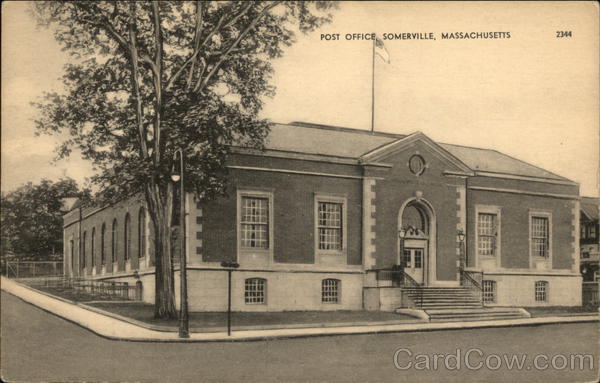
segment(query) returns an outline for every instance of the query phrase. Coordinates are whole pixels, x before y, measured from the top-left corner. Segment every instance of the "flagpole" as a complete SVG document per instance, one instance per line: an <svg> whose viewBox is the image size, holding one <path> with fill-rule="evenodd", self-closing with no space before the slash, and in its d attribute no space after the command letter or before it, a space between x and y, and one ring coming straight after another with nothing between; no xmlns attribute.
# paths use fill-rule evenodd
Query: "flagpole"
<svg viewBox="0 0 600 383"><path fill-rule="evenodd" d="M375 39L373 39L372 50L372 95L371 116L371 133L374 133L374 111L375 93L374 82L375 60L375 43L376 45Z"/></svg>

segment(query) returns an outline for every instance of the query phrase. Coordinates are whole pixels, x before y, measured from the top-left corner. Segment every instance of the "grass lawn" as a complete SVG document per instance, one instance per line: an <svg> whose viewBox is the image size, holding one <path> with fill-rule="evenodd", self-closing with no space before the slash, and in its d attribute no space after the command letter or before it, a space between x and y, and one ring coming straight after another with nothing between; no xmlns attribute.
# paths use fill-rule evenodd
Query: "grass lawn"
<svg viewBox="0 0 600 383"><path fill-rule="evenodd" d="M102 300L105 301L122 300L122 298L116 297L94 295L84 291L71 289L73 288L52 287L40 285L29 285L36 289L50 294L56 296L77 302L86 302Z"/></svg>
<svg viewBox="0 0 600 383"><path fill-rule="evenodd" d="M545 307L524 307L531 315L533 317L556 316L564 316L582 314L587 314L598 313L598 306L576 306L572 307L556 306L547 306Z"/></svg>
<svg viewBox="0 0 600 383"><path fill-rule="evenodd" d="M402 321L419 321L413 317L389 312L367 311L310 311L266 312L232 312L232 327L239 329L253 327L265 327L272 328L285 327L324 326L338 324L348 324L356 322L373 324L379 322ZM153 325L174 327L178 324L177 319L167 320L154 318L153 313L154 308L151 304L136 302L119 303L115 302L93 302L88 305ZM226 327L227 312L189 312L191 330L203 331L207 330L218 331L222 330Z"/></svg>

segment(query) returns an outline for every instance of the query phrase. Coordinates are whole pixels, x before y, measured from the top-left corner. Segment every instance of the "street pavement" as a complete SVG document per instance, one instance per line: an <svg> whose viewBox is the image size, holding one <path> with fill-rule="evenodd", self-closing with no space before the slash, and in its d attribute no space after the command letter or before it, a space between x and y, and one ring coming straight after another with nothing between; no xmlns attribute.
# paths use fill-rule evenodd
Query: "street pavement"
<svg viewBox="0 0 600 383"><path fill-rule="evenodd" d="M42 381L130 381L153 382L257 381L358 382L518 382L566 382L595 381L599 364L598 337L598 323L558 324L549 325L443 331L338 336L229 343L159 343L115 341L100 337L74 324L30 305L2 291L1 298L1 371L3 381L37 382ZM483 362L479 370L469 370L463 360L458 371L452 359L448 369L440 358L436 369L433 354L456 354L458 348L463 355L471 349L470 365L476 367ZM497 359L490 354L527 355L526 368L520 370L507 368L505 362L495 371ZM593 369L588 362L581 371L578 361L574 366L562 367L564 360L570 359L570 354L593 354ZM539 371L533 368L531 360L538 354L547 355L547 369ZM394 364L395 353L399 368L421 362L418 367L425 368L424 360L429 359L429 369L397 369ZM549 363L556 354L565 355L556 358L556 369ZM544 367L544 359L537 365Z"/></svg>

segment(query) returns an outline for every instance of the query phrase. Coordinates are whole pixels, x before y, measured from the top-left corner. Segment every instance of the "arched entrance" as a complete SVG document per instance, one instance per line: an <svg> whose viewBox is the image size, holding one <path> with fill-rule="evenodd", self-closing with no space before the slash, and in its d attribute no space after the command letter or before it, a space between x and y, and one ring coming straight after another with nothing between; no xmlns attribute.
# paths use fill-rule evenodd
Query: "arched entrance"
<svg viewBox="0 0 600 383"><path fill-rule="evenodd" d="M427 286L436 280L435 271L435 244L436 234L435 213L430 203L421 198L411 198L404 203L400 209L398 216L398 233L403 229L405 236L403 240L398 234L398 254L397 263L403 265L406 273L419 283Z"/></svg>

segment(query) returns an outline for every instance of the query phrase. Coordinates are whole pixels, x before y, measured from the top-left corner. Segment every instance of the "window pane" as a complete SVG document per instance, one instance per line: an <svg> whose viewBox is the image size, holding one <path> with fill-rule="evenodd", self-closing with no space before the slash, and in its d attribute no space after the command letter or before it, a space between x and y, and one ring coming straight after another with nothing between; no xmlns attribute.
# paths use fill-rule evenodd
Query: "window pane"
<svg viewBox="0 0 600 383"><path fill-rule="evenodd" d="M496 226L496 214L480 213L478 216L477 226L478 234L478 251L480 255L496 255L495 247L496 249L496 235L497 231Z"/></svg>
<svg viewBox="0 0 600 383"><path fill-rule="evenodd" d="M411 267L411 251L407 249L404 249L403 252L403 263L405 267Z"/></svg>
<svg viewBox="0 0 600 383"><path fill-rule="evenodd" d="M531 240L532 252L534 256L544 257L548 257L549 253L549 241L548 243L549 235L549 231L548 218L544 217L532 217L531 224Z"/></svg>
<svg viewBox="0 0 600 383"><path fill-rule="evenodd" d="M336 279L326 279L322 281L322 303L339 303L339 287L340 281Z"/></svg>
<svg viewBox="0 0 600 383"><path fill-rule="evenodd" d="M320 202L318 204L318 225L319 249L324 250L342 250L342 203Z"/></svg>
<svg viewBox="0 0 600 383"><path fill-rule="evenodd" d="M414 251L414 267L417 268L422 268L423 251L419 249Z"/></svg>
<svg viewBox="0 0 600 383"><path fill-rule="evenodd" d="M539 281L535 282L535 300L544 302L547 301L547 290L548 282L544 281Z"/></svg>
<svg viewBox="0 0 600 383"><path fill-rule="evenodd" d="M484 280L483 283L483 302L486 303L492 303L496 302L496 282L494 281L488 280Z"/></svg>
<svg viewBox="0 0 600 383"><path fill-rule="evenodd" d="M263 279L257 278L245 279L245 304L261 304L265 303L265 289L266 281Z"/></svg>
<svg viewBox="0 0 600 383"><path fill-rule="evenodd" d="M246 197L242 197L241 216L241 246L247 248L258 248L269 249L269 200L266 198Z"/></svg>

